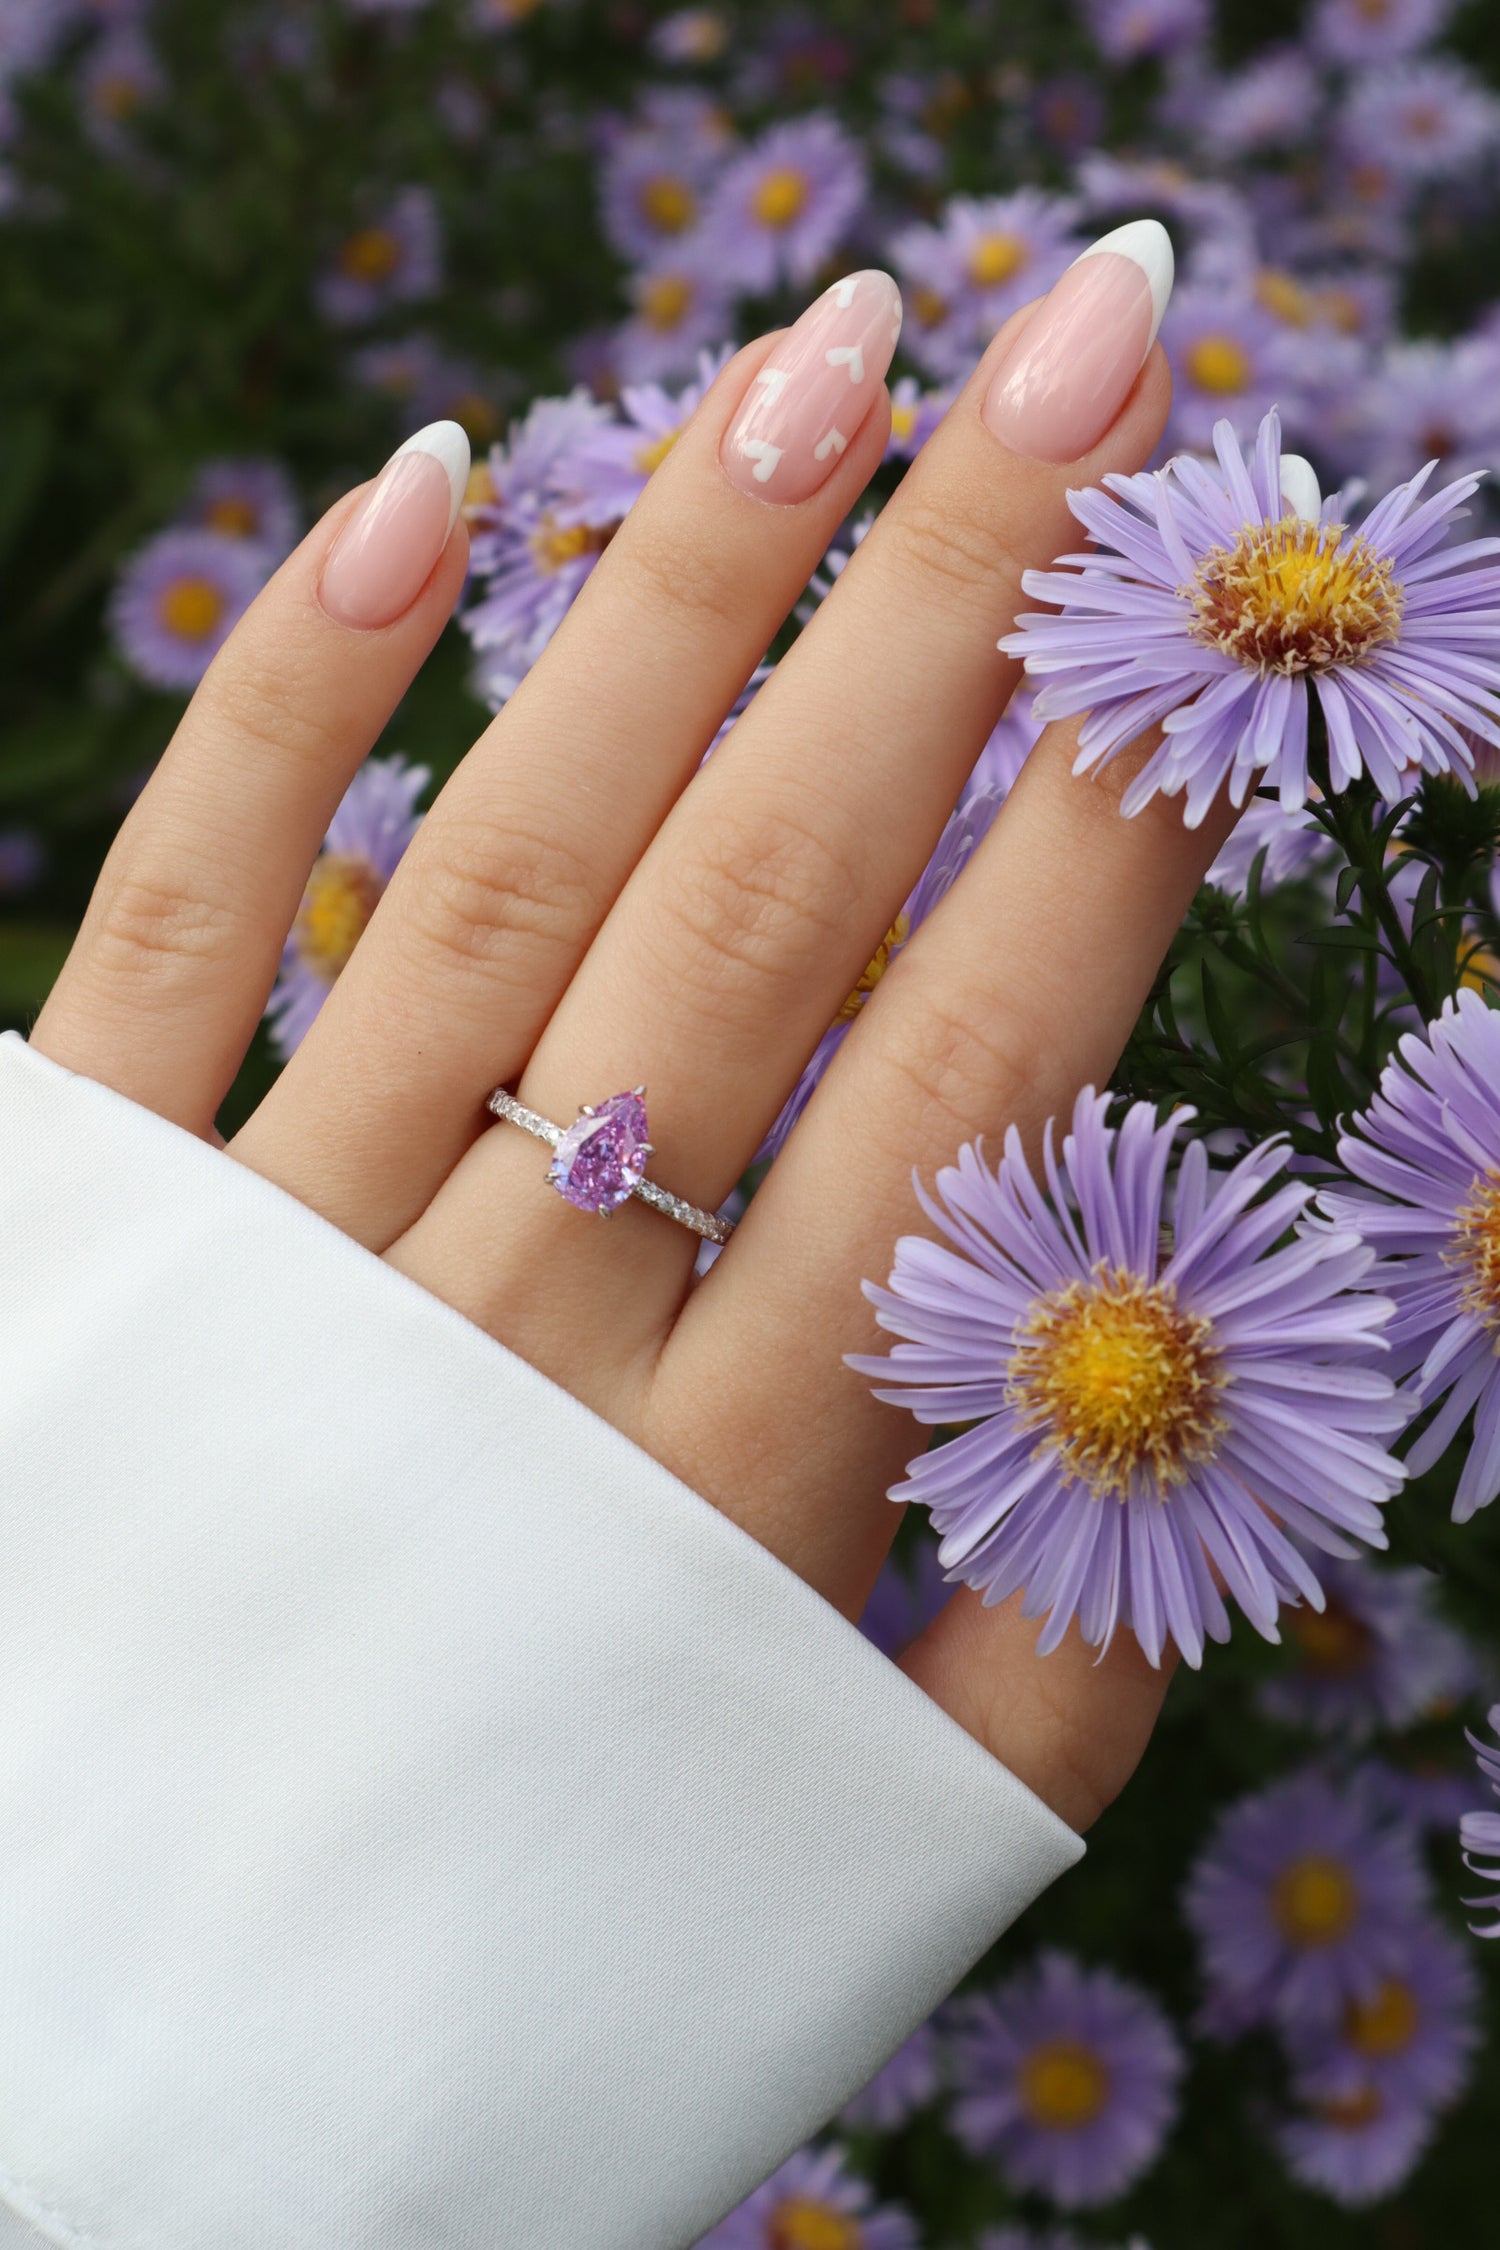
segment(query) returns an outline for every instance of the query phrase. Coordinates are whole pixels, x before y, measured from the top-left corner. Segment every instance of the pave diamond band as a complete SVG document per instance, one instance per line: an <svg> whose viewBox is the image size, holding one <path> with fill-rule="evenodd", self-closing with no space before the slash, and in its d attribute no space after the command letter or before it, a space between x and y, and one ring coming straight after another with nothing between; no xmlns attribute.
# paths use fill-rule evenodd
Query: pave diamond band
<svg viewBox="0 0 1500 2250"><path fill-rule="evenodd" d="M542 1116L499 1087L488 1098L486 1106L497 1118L514 1124L545 1143L555 1152L547 1174L548 1182L574 1206L605 1217L634 1196L706 1240L721 1245L728 1241L733 1225L675 1195L644 1176L644 1165L652 1150L647 1135L643 1088L623 1093L597 1105L582 1107L575 1125L565 1128Z"/></svg>

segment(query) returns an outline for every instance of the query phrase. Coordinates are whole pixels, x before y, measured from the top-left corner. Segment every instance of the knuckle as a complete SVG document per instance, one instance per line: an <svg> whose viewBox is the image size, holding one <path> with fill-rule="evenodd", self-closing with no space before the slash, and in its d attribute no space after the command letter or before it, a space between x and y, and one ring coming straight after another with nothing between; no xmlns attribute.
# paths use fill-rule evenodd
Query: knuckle
<svg viewBox="0 0 1500 2250"><path fill-rule="evenodd" d="M424 829L421 848L412 860L404 912L420 941L464 966L508 970L517 947L523 950L530 972L539 953L573 952L594 927L600 908L596 879L565 842L510 825L501 828L467 817Z"/></svg>
<svg viewBox="0 0 1500 2250"><path fill-rule="evenodd" d="M959 498L913 493L891 510L885 529L899 563L916 581L935 581L944 588L958 587L967 593L1013 587L1019 593L1023 564L1000 525L982 510Z"/></svg>
<svg viewBox="0 0 1500 2250"><path fill-rule="evenodd" d="M895 1082L897 1098L917 1096L924 1119L936 1114L964 1138L1006 1122L1028 1082L1035 1078L1044 1036L1040 1026L1030 1024L1014 1011L998 1007L993 992L954 987L882 1019L879 1009L871 1009L867 1037L873 1037L873 1068Z"/></svg>
<svg viewBox="0 0 1500 2250"><path fill-rule="evenodd" d="M742 627L746 612L744 574L740 558L729 548L722 552L706 543L686 540L665 524L659 527L644 517L633 526L622 560L627 559L653 612L662 605L695 621Z"/></svg>
<svg viewBox="0 0 1500 2250"><path fill-rule="evenodd" d="M720 820L709 835L674 864L659 926L664 965L678 979L697 983L717 1007L742 992L763 1006L766 984L805 989L808 976L838 942L863 899L858 873L815 825L788 812L769 807L735 820Z"/></svg>
<svg viewBox="0 0 1500 2250"><path fill-rule="evenodd" d="M232 663L211 673L215 731L235 744L245 746L262 758L305 764L327 755L333 745L330 731L299 667L289 662L278 674Z"/></svg>
<svg viewBox="0 0 1500 2250"><path fill-rule="evenodd" d="M228 962L242 938L240 919L224 899L208 894L204 888L187 889L180 871L170 876L139 867L118 877L101 893L99 920L89 948L105 972L120 972L158 982L182 972Z"/></svg>

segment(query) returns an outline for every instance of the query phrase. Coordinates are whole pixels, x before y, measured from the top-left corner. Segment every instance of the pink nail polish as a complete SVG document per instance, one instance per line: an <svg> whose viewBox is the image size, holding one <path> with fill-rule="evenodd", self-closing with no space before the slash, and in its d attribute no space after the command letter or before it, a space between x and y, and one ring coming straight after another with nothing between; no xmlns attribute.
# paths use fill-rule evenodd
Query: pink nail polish
<svg viewBox="0 0 1500 2250"><path fill-rule="evenodd" d="M327 615L344 626L366 629L390 624L402 615L417 597L446 545L462 501L469 470L469 444L460 424L440 421L415 434L392 457L358 509L342 529L325 562L318 598Z"/></svg>
<svg viewBox="0 0 1500 2250"><path fill-rule="evenodd" d="M804 502L825 483L877 400L900 334L902 309L896 282L879 270L865 270L836 283L801 316L754 379L744 409L721 447L721 459L728 478L744 493L781 504Z"/></svg>
<svg viewBox="0 0 1500 2250"><path fill-rule="evenodd" d="M1080 458L1100 440L1118 415L1151 348L1173 285L1173 257L1170 239L1157 221L1136 221L1096 242L1066 271L1015 342L993 377L980 413L987 426L1012 452L1037 460L1062 463Z"/></svg>

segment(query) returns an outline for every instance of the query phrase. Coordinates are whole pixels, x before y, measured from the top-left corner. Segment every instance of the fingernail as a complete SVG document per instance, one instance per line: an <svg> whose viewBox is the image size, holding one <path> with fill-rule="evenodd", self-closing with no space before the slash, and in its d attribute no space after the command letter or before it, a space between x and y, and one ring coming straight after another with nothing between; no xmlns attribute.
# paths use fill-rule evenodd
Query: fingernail
<svg viewBox="0 0 1500 2250"><path fill-rule="evenodd" d="M1175 264L1169 235L1157 220L1138 220L1099 239L1068 268L1017 339L994 376L980 412L987 426L1011 451L1040 461L1063 462L1077 459L1097 443L1118 415L1152 346L1172 291Z"/></svg>
<svg viewBox="0 0 1500 2250"><path fill-rule="evenodd" d="M364 629L390 624L411 606L446 546L465 493L470 457L468 438L459 423L447 420L431 424L408 439L394 454L356 512L344 526L325 563L318 599L329 616L343 625Z"/></svg>
<svg viewBox="0 0 1500 2250"><path fill-rule="evenodd" d="M805 311L754 378L746 406L721 447L721 461L732 483L743 492L784 505L805 501L825 484L877 400L901 331L902 308L899 290L889 274L871 268L836 283Z"/></svg>

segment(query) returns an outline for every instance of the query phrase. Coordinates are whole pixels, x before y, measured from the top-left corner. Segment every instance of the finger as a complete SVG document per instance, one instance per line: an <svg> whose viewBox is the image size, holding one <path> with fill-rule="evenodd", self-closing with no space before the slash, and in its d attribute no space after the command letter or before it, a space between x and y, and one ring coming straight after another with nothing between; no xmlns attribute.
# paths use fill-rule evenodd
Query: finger
<svg viewBox="0 0 1500 2250"><path fill-rule="evenodd" d="M1098 382L1086 390L1087 416L1064 424L1051 394L1024 429L1007 409L1004 431L1053 455L1068 428L1085 447L1081 461L1029 458L997 439L996 403L1056 331L1054 299L1006 330L841 578L830 600L653 843L548 1028L522 1082L521 1098L544 1114L571 1119L577 1104L643 1082L649 1092L655 1177L678 1194L712 1209L731 1188L910 891L1018 674L995 645L1023 602L1022 571L1058 551L1068 528L1067 487L1147 459L1165 421L1169 386L1164 360L1149 353L1156 305L1145 269L1127 256L1088 257L1079 264L1103 280L1113 339L1094 346ZM573 1272L587 1316L570 1327L580 1357L593 1358L599 1334L618 1352L646 1348L675 1312L691 1262L692 1241L638 1210L618 1215L637 1240L627 1259L596 1230L566 1234L520 1185L533 1155L490 1137L445 1192L436 1223L494 1246L480 1263L498 1302L544 1248L558 1284ZM1059 285L1067 326L1074 297Z"/></svg>
<svg viewBox="0 0 1500 2250"><path fill-rule="evenodd" d="M72 951L29 1037L53 1058L206 1137L263 1012L302 893L334 810L445 624L463 583L469 543L457 516L468 468L468 443L459 425L441 422L406 442L377 481L337 503L274 575L216 656L162 758L111 846Z"/></svg>
<svg viewBox="0 0 1500 2250"><path fill-rule="evenodd" d="M723 1460L756 1436L760 1517L742 1521L843 1607L853 1609L869 1586L895 1525L882 1495L920 1440L906 1415L877 1403L860 1377L828 1384L842 1354L881 1345L860 1282L887 1274L895 1238L920 1220L910 1183L913 1168L926 1177L979 1134L995 1140L1013 1122L1033 1146L1047 1117L1067 1112L1084 1083L1107 1084L1173 935L1234 818L1222 804L1190 832L1175 801L1158 800L1127 821L1118 798L1148 751L1144 744L1093 781L1072 776L1077 726L1049 728L963 876L874 991L704 1290L690 1300L661 1360L654 1412L699 1433L701 1457L677 1470L691 1481L717 1456L692 1400L712 1395Z"/></svg>
<svg viewBox="0 0 1500 2250"><path fill-rule="evenodd" d="M1151 1665L1132 1636L1121 1635L1103 1655L1084 1643L1075 1622L1056 1650L1040 1660L1034 1650L1043 1622L1021 1616L1022 1594L990 1609L970 1589L962 1589L902 1654L899 1666L955 1720L1078 1832L1088 1828L1125 1786L1145 1749L1175 1668L1175 1651L1159 1669Z"/></svg>
<svg viewBox="0 0 1500 2250"><path fill-rule="evenodd" d="M762 340L728 366L649 480L545 655L440 795L350 964L276 1089L235 1143L235 1154L271 1174L368 1245L384 1248L417 1219L484 1123L483 1096L519 1073L601 921L883 454L889 421L884 382L896 288L886 275L860 275L824 294L789 334ZM838 433L846 444L817 458L830 324L860 347L860 375ZM764 436L774 406L783 444ZM751 452L737 451L743 408ZM761 378L791 369L782 390Z"/></svg>

